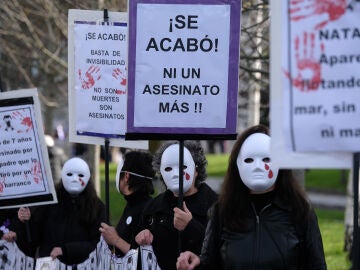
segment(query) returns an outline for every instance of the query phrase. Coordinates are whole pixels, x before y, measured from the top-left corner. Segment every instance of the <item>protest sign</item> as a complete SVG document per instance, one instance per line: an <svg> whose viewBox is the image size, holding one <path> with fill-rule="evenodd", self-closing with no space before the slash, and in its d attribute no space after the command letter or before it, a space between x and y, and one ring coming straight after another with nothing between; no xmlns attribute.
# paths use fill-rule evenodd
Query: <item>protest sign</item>
<svg viewBox="0 0 360 270"><path fill-rule="evenodd" d="M18 207L22 205L33 205L53 203L57 202L49 161L48 154L44 138L44 131L42 123L41 111L36 89L26 89L6 92L1 94L0 101L0 119L2 120L0 126L0 192L0 209L5 208Z"/></svg>
<svg viewBox="0 0 360 270"><path fill-rule="evenodd" d="M352 9L345 3L341 4L331 3L328 9L318 9L319 2L314 1L306 8L307 1L287 1L279 2L273 1L271 5L271 59L278 59L271 62L271 129L273 141L274 160L284 167L297 168L350 168L352 164L352 158L350 153L359 151L360 145L360 109L358 104L360 100L360 49L357 45L360 39L360 34L358 26L360 15L359 5L354 5Z"/></svg>
<svg viewBox="0 0 360 270"><path fill-rule="evenodd" d="M332 3L332 8L321 10L316 9L321 4L314 2L309 8L306 1L289 2L287 7L283 8L283 25L286 25L283 39L288 45L283 52L283 88L285 92L284 102L289 113L289 140L290 147L299 152L312 151L330 151L353 152L360 151L360 49L359 45L360 37L360 6L355 4L352 9L345 3Z"/></svg>
<svg viewBox="0 0 360 270"><path fill-rule="evenodd" d="M104 138L110 139L110 145L134 148L148 148L148 143L143 141L133 142L125 142L127 110L127 45L127 17L125 13L117 12L108 12L109 20L104 22L104 13L100 11L78 10L69 10L68 22L69 40L68 58L69 66L68 70L69 80L69 141L92 144L104 144Z"/></svg>
<svg viewBox="0 0 360 270"><path fill-rule="evenodd" d="M241 4L239 0L228 1L208 0L186 0L182 1L148 0L135 0L129 2L129 45L128 94L128 130L129 136L139 137L157 134L173 134L177 136L189 134L192 138L197 135L209 136L214 135L228 135L233 136L236 132L239 49L240 17Z"/></svg>

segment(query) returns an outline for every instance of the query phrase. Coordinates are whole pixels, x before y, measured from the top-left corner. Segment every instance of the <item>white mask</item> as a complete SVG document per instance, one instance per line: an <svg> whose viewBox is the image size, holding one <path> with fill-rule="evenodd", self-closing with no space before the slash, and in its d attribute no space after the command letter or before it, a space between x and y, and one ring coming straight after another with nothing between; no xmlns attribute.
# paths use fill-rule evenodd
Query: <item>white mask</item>
<svg viewBox="0 0 360 270"><path fill-rule="evenodd" d="M166 148L162 155L161 160L160 171L163 178L168 189L172 191L173 193L178 194L179 192L179 144L174 144ZM195 164L190 152L187 148L184 147L184 162L183 193L185 193L190 189L192 185L194 180L195 170Z"/></svg>
<svg viewBox="0 0 360 270"><path fill-rule="evenodd" d="M237 164L240 176L243 182L251 191L258 192L263 192L267 190L272 187L275 183L278 173L278 168L274 168L271 163L270 144L270 138L268 135L261 133L256 133L249 136L244 142L240 150L239 154L237 158Z"/></svg>
<svg viewBox="0 0 360 270"><path fill-rule="evenodd" d="M65 162L61 173L63 186L68 193L72 195L77 195L81 193L86 187L89 181L90 177L90 171L88 166L86 162L80 158L74 157L76 158L72 158Z"/></svg>
<svg viewBox="0 0 360 270"><path fill-rule="evenodd" d="M123 158L120 158L118 163L116 175L116 188L119 193L121 193L120 188L120 174L124 164L124 162Z"/></svg>

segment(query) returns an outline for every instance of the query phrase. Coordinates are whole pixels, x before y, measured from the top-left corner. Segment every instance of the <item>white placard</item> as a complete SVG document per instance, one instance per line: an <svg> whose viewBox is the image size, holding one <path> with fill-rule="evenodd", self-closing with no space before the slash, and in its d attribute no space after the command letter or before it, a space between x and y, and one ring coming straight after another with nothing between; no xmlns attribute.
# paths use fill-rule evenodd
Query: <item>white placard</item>
<svg viewBox="0 0 360 270"><path fill-rule="evenodd" d="M53 203L57 202L51 171L49 163L49 158L44 138L44 131L39 100L36 89L25 89L6 92L1 94L0 101L0 118L1 120L0 129L0 209L5 208L18 207L22 205L33 205Z"/></svg>
<svg viewBox="0 0 360 270"><path fill-rule="evenodd" d="M351 168L352 164L352 155L348 152L335 152L330 150L326 153L304 152L295 152L288 142L291 135L290 128L289 91L291 91L283 86L290 83L285 84L284 81L288 79L286 75L286 69L284 69L284 58L288 49L287 41L284 37L284 32L288 30L284 22L284 16L286 16L287 1L272 1L270 6L271 8L271 69L271 76L270 123L272 139L273 159L280 167L287 168ZM299 95L307 95L313 103L316 95L311 91L303 92L299 91ZM303 129L310 132L313 124L309 118ZM312 136L304 135L303 140L313 141L317 139ZM307 41L311 44L311 38ZM296 88L292 91L298 91ZM325 94L324 99L327 99Z"/></svg>
<svg viewBox="0 0 360 270"><path fill-rule="evenodd" d="M127 19L126 13L116 12L108 12L109 18L109 23L104 23L104 12L100 11L80 10L69 10L68 22L69 42L68 58L69 66L68 70L69 84L69 141L90 144L104 144L105 137L110 139L110 146L118 146L131 148L148 149L148 142L142 141L133 142L124 140L126 131L127 107Z"/></svg>

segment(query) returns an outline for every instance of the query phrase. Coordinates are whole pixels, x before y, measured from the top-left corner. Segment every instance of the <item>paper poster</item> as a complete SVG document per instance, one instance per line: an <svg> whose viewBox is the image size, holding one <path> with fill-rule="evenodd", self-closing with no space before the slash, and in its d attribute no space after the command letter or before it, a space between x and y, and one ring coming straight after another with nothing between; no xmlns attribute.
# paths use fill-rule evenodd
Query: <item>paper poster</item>
<svg viewBox="0 0 360 270"><path fill-rule="evenodd" d="M282 79L284 95L284 113L288 115L287 123L285 131L288 135L288 145L296 152L334 151L347 152L360 152L360 27L360 4L355 1L332 1L325 4L321 1L299 1L283 1L282 13L282 23L284 27L282 41L284 45L282 64L283 75Z"/></svg>
<svg viewBox="0 0 360 270"><path fill-rule="evenodd" d="M129 53L128 92L129 96L128 111L128 133L146 133L230 134L236 134L238 74L240 17L241 1L181 1L156 1L152 0L144 1L130 1L129 8Z"/></svg>
<svg viewBox="0 0 360 270"><path fill-rule="evenodd" d="M110 24L99 24L95 21L74 21L75 65L76 81L75 88L77 105L76 106L76 129L79 134L97 135L102 134L109 136L118 136L125 135L126 126L125 115L126 117L127 81L127 67L126 63L127 53L127 22L113 22Z"/></svg>
<svg viewBox="0 0 360 270"><path fill-rule="evenodd" d="M44 137L40 107L36 89L28 89L5 92L0 98L0 118L2 121L0 125L0 208L4 208L17 207L21 205L32 205L56 202L56 194L54 190L53 182L46 145L45 146Z"/></svg>
<svg viewBox="0 0 360 270"><path fill-rule="evenodd" d="M69 40L68 51L69 66L68 70L69 84L69 141L72 142L103 145L106 138L110 140L110 146L117 146L131 148L148 149L148 143L143 141L131 142L125 141L127 110L127 66L128 30L126 13L116 12L108 12L109 18L108 22L104 22L104 12L100 11L80 10L69 10L68 23Z"/></svg>
<svg viewBox="0 0 360 270"><path fill-rule="evenodd" d="M48 257L44 257L38 258L36 259L36 263L35 270L56 270L58 269L59 261L58 259L53 260L50 256Z"/></svg>
<svg viewBox="0 0 360 270"><path fill-rule="evenodd" d="M291 43L288 38L288 27L283 21L289 21L289 9L288 5L290 1L270 1L271 23L271 31L270 59L275 59L270 62L271 73L270 94L270 125L272 140L271 146L273 154L272 161L282 168L297 169L311 168L334 169L345 169L352 168L352 153L348 152L334 151L299 151L298 147L293 147L291 143L292 130L292 126L290 121L292 112L290 109L290 86L288 65L284 59L288 57L289 47ZM297 91L312 98L316 98L315 91L311 90L302 92L293 86L292 91ZM304 129L311 131L313 123L309 120ZM315 4L321 1L308 1L310 7L314 7ZM305 137L312 144L313 136ZM310 38L308 44L315 44L315 38L313 43ZM314 9L309 9L309 14L313 14ZM315 121L320 119L314 113ZM329 18L329 15L324 14L321 16ZM301 48L308 47L302 43ZM326 102L326 95L322 101ZM304 1L296 1L300 4ZM320 62L319 56L316 61ZM318 94L323 91L317 90ZM303 49L301 55L305 54ZM292 73L297 74L292 69ZM305 116L303 117L311 117L311 115Z"/></svg>

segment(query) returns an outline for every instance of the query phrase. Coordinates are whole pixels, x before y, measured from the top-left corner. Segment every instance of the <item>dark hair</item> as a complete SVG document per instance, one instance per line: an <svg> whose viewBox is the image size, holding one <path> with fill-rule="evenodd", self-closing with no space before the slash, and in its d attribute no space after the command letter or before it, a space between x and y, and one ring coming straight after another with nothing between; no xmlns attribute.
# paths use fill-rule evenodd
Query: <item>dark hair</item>
<svg viewBox="0 0 360 270"><path fill-rule="evenodd" d="M98 212L102 210L97 208L97 202L99 199L97 195L93 181L90 179L87 185L83 191L78 195L79 205L79 220L81 224L85 225L91 223L95 221L98 215ZM65 189L61 180L56 185L56 189L57 195L59 202L69 199L69 193Z"/></svg>
<svg viewBox="0 0 360 270"><path fill-rule="evenodd" d="M147 151L140 151L142 150L135 151L135 150L126 153L124 157L124 164L121 171L131 172L139 175L129 174L128 186L130 190L134 192L140 192L148 194L154 194L154 188L152 183L152 179L156 175L152 167L152 162L153 158L151 154ZM120 172L120 179L124 176L124 172ZM144 175L146 177L140 177Z"/></svg>
<svg viewBox="0 0 360 270"><path fill-rule="evenodd" d="M194 159L195 167L196 165L197 176L195 180L195 186L198 187L202 182L206 180L207 176L206 170L207 162L204 150L200 143L201 142L193 141L184 141L184 147L188 149L191 154L192 158ZM174 144L179 144L179 142L174 141L170 141L161 145L154 155L153 166L154 170L159 174L161 180L164 181L162 177L160 172L161 158L164 151L170 146Z"/></svg>
<svg viewBox="0 0 360 270"><path fill-rule="evenodd" d="M247 213L248 206L250 203L250 193L248 188L241 179L237 165L237 158L244 141L251 135L255 133L261 133L269 135L269 130L266 126L260 125L255 125L243 131L236 141L229 157L228 167L220 193L217 205L222 223L228 228L236 231L246 227ZM295 211L292 211L294 221L299 222L308 215L310 209L310 205L307 200L304 191L297 182L294 177L291 170L280 169L275 184L275 191L278 196L289 205Z"/></svg>

